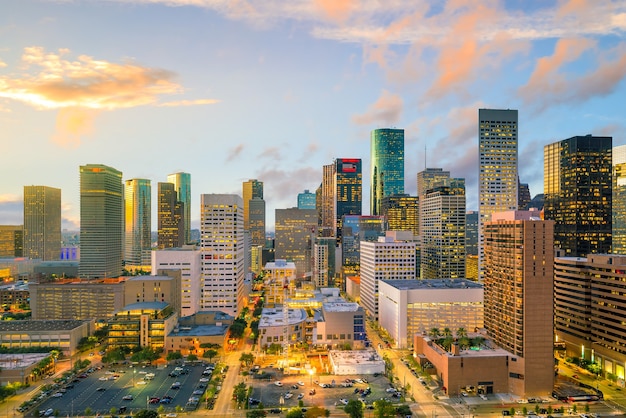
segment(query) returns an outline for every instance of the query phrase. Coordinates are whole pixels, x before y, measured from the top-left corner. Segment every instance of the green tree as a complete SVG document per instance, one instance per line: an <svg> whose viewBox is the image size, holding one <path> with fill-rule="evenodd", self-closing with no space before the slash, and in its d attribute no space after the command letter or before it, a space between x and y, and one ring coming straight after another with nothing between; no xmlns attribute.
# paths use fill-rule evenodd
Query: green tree
<svg viewBox="0 0 626 418"><path fill-rule="evenodd" d="M294 407L289 410L286 415L286 418L303 418L303 414L300 408Z"/></svg>
<svg viewBox="0 0 626 418"><path fill-rule="evenodd" d="M169 352L166 357L166 360L169 361L182 359L182 354L178 351L174 351L176 352Z"/></svg>
<svg viewBox="0 0 626 418"><path fill-rule="evenodd" d="M165 409L164 405L160 404L156 411L159 415L164 413Z"/></svg>
<svg viewBox="0 0 626 418"><path fill-rule="evenodd" d="M526 406L525 405L522 409L522 413L525 417L527 415L528 411Z"/></svg>
<svg viewBox="0 0 626 418"><path fill-rule="evenodd" d="M404 417L411 415L412 415L412 412L409 406L405 404L401 404L403 405L399 405L396 409L397 414Z"/></svg>
<svg viewBox="0 0 626 418"><path fill-rule="evenodd" d="M242 353L239 359L240 362L245 364L246 366L250 366L254 361L255 360L255 356L251 353Z"/></svg>
<svg viewBox="0 0 626 418"><path fill-rule="evenodd" d="M452 332L450 328L446 327L445 327L442 332L443 336L446 337L450 337L452 336Z"/></svg>
<svg viewBox="0 0 626 418"><path fill-rule="evenodd" d="M91 408L90 407L86 407L88 408L85 408L84 414L88 416L92 415L92 411L93 412Z"/></svg>
<svg viewBox="0 0 626 418"><path fill-rule="evenodd" d="M311 418L328 417L330 414L330 410L317 406L313 406L313 407L308 409L304 414L304 418Z"/></svg>
<svg viewBox="0 0 626 418"><path fill-rule="evenodd" d="M192 362L194 362L198 360L198 359L197 355L196 355L192 353L187 356L187 361Z"/></svg>
<svg viewBox="0 0 626 418"><path fill-rule="evenodd" d="M512 416L516 415L515 414L515 408L511 407L509 411L509 415Z"/></svg>
<svg viewBox="0 0 626 418"><path fill-rule="evenodd" d="M396 414L395 408L391 402L383 399L382 399L375 402L374 405L375 406L374 413L374 418L394 418Z"/></svg>
<svg viewBox="0 0 626 418"><path fill-rule="evenodd" d="M539 404L536 404L534 409L536 414L539 414L540 409Z"/></svg>
<svg viewBox="0 0 626 418"><path fill-rule="evenodd" d="M437 339L439 337L440 333L439 329L435 327L434 327L432 328L431 328L428 335L433 339Z"/></svg>
<svg viewBox="0 0 626 418"><path fill-rule="evenodd" d="M344 410L350 417L351 418L363 418L363 406L362 402L356 399L350 399L344 409Z"/></svg>
<svg viewBox="0 0 626 418"><path fill-rule="evenodd" d="M245 383L241 382L234 387L234 393L233 393L235 400L239 406L240 405L246 401L248 391Z"/></svg>
<svg viewBox="0 0 626 418"><path fill-rule="evenodd" d="M152 410L146 410L144 409L134 414L134 418L158 418L159 414L156 411Z"/></svg>
<svg viewBox="0 0 626 418"><path fill-rule="evenodd" d="M208 358L210 362L213 358L217 356L218 352L217 351L213 349L208 349L210 350L206 350L203 355L203 358Z"/></svg>
<svg viewBox="0 0 626 418"><path fill-rule="evenodd" d="M266 417L267 414L266 411L259 409L253 409L246 412L246 417L249 418L262 418Z"/></svg>
<svg viewBox="0 0 626 418"><path fill-rule="evenodd" d="M462 328L458 328L456 332L456 336L459 338L467 337L467 331L465 328L461 327Z"/></svg>
<svg viewBox="0 0 626 418"><path fill-rule="evenodd" d="M117 408L115 407L111 407L109 411L111 415L115 415L116 411L117 413Z"/></svg>
<svg viewBox="0 0 626 418"><path fill-rule="evenodd" d="M279 354L281 351L282 353L282 347L281 345L276 343L272 343L267 349L268 354Z"/></svg>

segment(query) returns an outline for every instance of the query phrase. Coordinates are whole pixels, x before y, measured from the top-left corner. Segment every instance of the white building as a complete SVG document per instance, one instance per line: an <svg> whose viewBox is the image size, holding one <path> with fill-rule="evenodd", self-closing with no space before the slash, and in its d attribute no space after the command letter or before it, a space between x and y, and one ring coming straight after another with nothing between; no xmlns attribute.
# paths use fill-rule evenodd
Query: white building
<svg viewBox="0 0 626 418"><path fill-rule="evenodd" d="M413 239L412 232L402 231L406 233L394 232L387 232L386 237L380 237L376 242L360 241L360 269L361 273L360 294L361 304L364 308L368 316L377 321L379 317L378 310L378 281L385 279L416 279L416 243L408 239Z"/></svg>
<svg viewBox="0 0 626 418"><path fill-rule="evenodd" d="M159 270L181 270L181 311L178 313L180 318L192 315L198 312L200 306L201 284L201 267L200 250L192 245L187 245L180 248L171 248L152 251L151 270L153 275L159 274Z"/></svg>
<svg viewBox="0 0 626 418"><path fill-rule="evenodd" d="M435 327L441 331L448 327L454 334L460 327L469 332L483 328L484 315L483 294L483 286L478 283L464 279L432 279L428 280L379 280L379 325L388 332L395 342L396 348L408 348L413 342L413 335L418 334L427 334Z"/></svg>
<svg viewBox="0 0 626 418"><path fill-rule="evenodd" d="M290 297L295 286L295 282L297 269L295 263L287 261L283 259L278 259L273 262L266 263L265 268L265 302L266 306L271 306L283 304L285 300L284 296Z"/></svg>
<svg viewBox="0 0 626 418"><path fill-rule="evenodd" d="M288 309L288 317L285 321L283 306L276 308L263 308L259 324L259 338L260 346L265 349L272 344L277 344L284 346L283 342L286 334L287 336L289 345L295 344L304 340L305 328L305 323L307 319L307 314L305 309ZM285 327L287 327L287 333L285 334Z"/></svg>
<svg viewBox="0 0 626 418"><path fill-rule="evenodd" d="M348 351L336 351L338 350L329 351L329 359L332 370L332 374L337 375L361 375L379 373L384 373L385 369L385 362L375 350L371 349L370 350Z"/></svg>
<svg viewBox="0 0 626 418"><path fill-rule="evenodd" d="M313 337L313 344L318 345L326 345L334 347L340 347L346 344L353 348L362 348L366 339L365 320L365 312L357 303L347 302L342 299L339 301L323 302L320 314L316 316L316 328Z"/></svg>
<svg viewBox="0 0 626 418"><path fill-rule="evenodd" d="M243 217L243 201L240 196L228 194L201 194L201 227L202 287L201 306L202 310L220 310L233 316L237 317L244 303L244 240Z"/></svg>

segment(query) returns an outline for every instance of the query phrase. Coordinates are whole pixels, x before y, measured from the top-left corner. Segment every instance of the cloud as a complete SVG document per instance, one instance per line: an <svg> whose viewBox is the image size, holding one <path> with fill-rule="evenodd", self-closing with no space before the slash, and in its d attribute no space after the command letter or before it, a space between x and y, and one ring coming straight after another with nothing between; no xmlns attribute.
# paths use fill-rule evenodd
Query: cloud
<svg viewBox="0 0 626 418"><path fill-rule="evenodd" d="M243 151L245 147L244 144L239 144L235 147L230 149L228 153L228 155L226 159L227 162L233 161L240 156L241 152Z"/></svg>
<svg viewBox="0 0 626 418"><path fill-rule="evenodd" d="M0 194L0 217L3 225L23 225L23 197L21 196L10 194Z"/></svg>
<svg viewBox="0 0 626 418"><path fill-rule="evenodd" d="M75 107L71 108L63 108L58 111L56 122L56 132L51 139L57 145L68 148L75 148L79 146L81 141L81 137L92 134L93 132L93 122L97 111L90 109L85 109Z"/></svg>
<svg viewBox="0 0 626 418"><path fill-rule="evenodd" d="M317 7L321 9L322 13L328 18L333 21L340 23L345 22L350 14L358 5L356 1L352 0L314 0L313 2Z"/></svg>
<svg viewBox="0 0 626 418"><path fill-rule="evenodd" d="M189 106L203 105L216 104L222 101L215 99L198 99L196 100L184 100L174 101L162 103L157 106L162 107L168 107Z"/></svg>
<svg viewBox="0 0 626 418"><path fill-rule="evenodd" d="M352 116L352 121L357 124L362 125L372 124L376 123L388 125L392 125L399 122L403 109L403 101L400 95L391 93L384 89L381 95L376 102L372 104L366 112L360 115L356 115Z"/></svg>
<svg viewBox="0 0 626 418"><path fill-rule="evenodd" d="M4 68L8 66L4 61L0 60L0 68Z"/></svg>
<svg viewBox="0 0 626 418"><path fill-rule="evenodd" d="M303 167L293 170L283 170L274 167L263 170L257 174L257 178L263 179L267 191L266 196L272 196L272 199L283 203L283 208L288 208L297 206L297 194L302 192L304 189L315 190L321 182L322 172L321 168ZM277 208L281 207L275 203L272 205ZM293 181L293 179L298 179L298 181Z"/></svg>
<svg viewBox="0 0 626 418"><path fill-rule="evenodd" d="M279 161L281 158L281 153L279 148L277 147L270 147L265 149L258 155L258 159L259 158L269 159L275 161Z"/></svg>

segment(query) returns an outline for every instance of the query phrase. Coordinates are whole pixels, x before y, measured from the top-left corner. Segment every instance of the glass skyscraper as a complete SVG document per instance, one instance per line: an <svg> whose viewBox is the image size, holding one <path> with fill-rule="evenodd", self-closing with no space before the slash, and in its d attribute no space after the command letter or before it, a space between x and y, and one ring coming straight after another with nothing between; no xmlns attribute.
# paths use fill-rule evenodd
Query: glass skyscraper
<svg viewBox="0 0 626 418"><path fill-rule="evenodd" d="M589 135L574 137L544 146L544 219L555 221L554 230L554 244L564 250L566 256L582 257L596 253L603 254L610 253L612 245L612 137L599 137Z"/></svg>
<svg viewBox="0 0 626 418"><path fill-rule="evenodd" d="M44 186L24 186L24 221L23 244L23 255L31 259L52 260L59 260L61 251L61 189Z"/></svg>
<svg viewBox="0 0 626 418"><path fill-rule="evenodd" d="M184 243L191 243L191 237L191 182L189 173L179 172L178 173L174 173L167 176L167 182L174 184L174 187L177 193L177 198L183 205L183 221Z"/></svg>
<svg viewBox="0 0 626 418"><path fill-rule="evenodd" d="M298 209L316 209L316 194L312 193L308 190L304 190L304 192L298 194L297 200L298 204Z"/></svg>
<svg viewBox="0 0 626 418"><path fill-rule="evenodd" d="M80 253L79 276L84 279L111 278L120 277L122 270L124 215L123 196L124 190L121 172L105 165L91 164L80 167Z"/></svg>
<svg viewBox="0 0 626 418"><path fill-rule="evenodd" d="M158 185L158 248L160 249L181 247L185 244L184 239L184 204L178 200L178 196L174 183L164 183L160 182Z"/></svg>
<svg viewBox="0 0 626 418"><path fill-rule="evenodd" d="M404 129L396 129L386 128L372 131L371 136L371 168L370 173L371 177L370 204L370 215L380 215L381 203L383 197L396 194L404 194Z"/></svg>
<svg viewBox="0 0 626 418"><path fill-rule="evenodd" d="M144 179L131 179L125 181L125 239L124 258L126 265L135 266L146 266L151 264L151 184L150 180Z"/></svg>
<svg viewBox="0 0 626 418"><path fill-rule="evenodd" d="M612 156L613 160L613 187L612 210L612 226L613 230L612 243L612 253L626 255L626 145L622 145L614 147Z"/></svg>
<svg viewBox="0 0 626 418"><path fill-rule="evenodd" d="M253 245L265 245L265 220L266 216L265 207L265 202L263 196L264 187L263 182L255 179L251 179L243 183L243 214L244 230L250 232L251 240Z"/></svg>
<svg viewBox="0 0 626 418"><path fill-rule="evenodd" d="M334 197L333 201L334 207L334 225L335 237L340 240L342 229L342 218L346 215L361 215L362 211L362 176L361 159L355 159L339 158L335 160L334 169Z"/></svg>

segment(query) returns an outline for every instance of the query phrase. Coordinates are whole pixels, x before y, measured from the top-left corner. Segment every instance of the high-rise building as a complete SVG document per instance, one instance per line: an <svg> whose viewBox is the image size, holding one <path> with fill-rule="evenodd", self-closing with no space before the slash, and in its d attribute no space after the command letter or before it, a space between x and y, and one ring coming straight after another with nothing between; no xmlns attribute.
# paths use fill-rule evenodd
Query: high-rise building
<svg viewBox="0 0 626 418"><path fill-rule="evenodd" d="M24 218L23 251L24 256L31 259L54 260L59 260L61 251L61 189L44 186L24 186Z"/></svg>
<svg viewBox="0 0 626 418"><path fill-rule="evenodd" d="M201 306L203 310L219 310L237 317L241 311L244 301L244 238L243 215L243 199L237 195L223 194L202 194L201 199L201 241L202 263L202 299Z"/></svg>
<svg viewBox="0 0 626 418"><path fill-rule="evenodd" d="M109 166L97 164L89 164L80 167L80 255L79 276L85 279L108 278L120 277L122 270L124 218L124 189L121 172Z"/></svg>
<svg viewBox="0 0 626 418"><path fill-rule="evenodd" d="M420 275L421 279L453 279L465 277L465 231L466 201L464 179L450 179L450 187L442 186L429 189L422 197L420 203L420 217L421 229L420 233L422 237Z"/></svg>
<svg viewBox="0 0 626 418"><path fill-rule="evenodd" d="M312 193L308 190L304 190L304 192L298 194L297 200L298 204L298 209L316 209L316 194Z"/></svg>
<svg viewBox="0 0 626 418"><path fill-rule="evenodd" d="M361 241L360 256L361 287L360 292L361 304L369 317L378 322L378 280L415 279L416 275L416 257L415 244L412 233L404 231L400 232L389 231L385 237L380 237L376 242L366 241Z"/></svg>
<svg viewBox="0 0 626 418"><path fill-rule="evenodd" d="M183 231L184 235L183 240L183 244L192 242L191 235L191 182L189 173L179 172L167 175L167 182L174 184L174 188L177 194L177 200L182 203L182 208L183 212L182 216L183 224Z"/></svg>
<svg viewBox="0 0 626 418"><path fill-rule="evenodd" d="M520 183L518 175L518 204L519 210L528 210L528 206L531 200L530 190L528 183Z"/></svg>
<svg viewBox="0 0 626 418"><path fill-rule="evenodd" d="M370 215L379 215L381 202L383 197L396 194L404 194L404 130L385 128L372 131L371 136L371 168L370 173L371 177L370 204Z"/></svg>
<svg viewBox="0 0 626 418"><path fill-rule="evenodd" d="M125 181L125 239L124 258L126 265L133 266L145 266L150 265L151 259L151 184L150 180L144 179L131 179Z"/></svg>
<svg viewBox="0 0 626 418"><path fill-rule="evenodd" d="M174 183L168 183L158 182L158 248L161 249L182 247L184 244L184 206L183 202L179 201Z"/></svg>
<svg viewBox="0 0 626 418"><path fill-rule="evenodd" d="M625 366L626 362L626 337L623 324L624 298L626 291L626 256L613 254L593 254L587 257L556 257L554 271L554 307L556 342L564 348L566 357L580 358L597 365L599 378L613 374L619 380L624 380L626 376Z"/></svg>
<svg viewBox="0 0 626 418"><path fill-rule="evenodd" d="M302 277L307 273L311 272L311 267L310 263L312 259L311 254L312 249L311 242L311 237L317 235L317 214L315 210L307 209L288 208L288 209L275 209L275 259L283 259L294 263L296 267L297 277Z"/></svg>
<svg viewBox="0 0 626 418"><path fill-rule="evenodd" d="M334 212L334 205L336 189L334 184L335 172L335 164L329 164L323 166L321 190L321 206L320 210L321 220L321 232L322 236L334 236L335 232L334 227L335 223Z"/></svg>
<svg viewBox="0 0 626 418"><path fill-rule="evenodd" d="M426 168L425 170L417 173L417 187L418 197L420 198L428 192L428 190L432 189L439 186L448 186L450 181L450 171L445 171L441 168Z"/></svg>
<svg viewBox="0 0 626 418"><path fill-rule="evenodd" d="M612 138L587 135L574 137L544 146L544 192L545 196L544 219L555 220L554 233L555 245L565 251L565 255L580 257L596 253L605 254L611 251L612 239Z"/></svg>
<svg viewBox="0 0 626 418"><path fill-rule="evenodd" d="M553 282L554 262L553 221L540 220L538 211L510 211L492 214L492 221L484 223L484 326L496 345L512 354L508 363L509 371L509 388L512 393L520 393L526 396L547 396L552 393L554 380L553 327Z"/></svg>
<svg viewBox="0 0 626 418"><path fill-rule="evenodd" d="M8 258L23 257L23 225L0 225L0 258Z"/></svg>
<svg viewBox="0 0 626 418"><path fill-rule="evenodd" d="M336 239L340 240L342 224L342 217L346 215L362 215L362 178L361 159L357 159L337 158L334 163L334 170L333 186L334 190L333 209L333 228Z"/></svg>
<svg viewBox="0 0 626 418"><path fill-rule="evenodd" d="M466 215L465 232L465 239L466 255L478 255L478 211L467 211Z"/></svg>
<svg viewBox="0 0 626 418"><path fill-rule="evenodd" d="M626 254L626 145L614 146L612 155L613 161L612 218L612 254Z"/></svg>
<svg viewBox="0 0 626 418"><path fill-rule="evenodd" d="M411 231L415 237L419 235L419 200L417 196L411 196L406 193L401 195L392 195L384 197L381 202L381 215L386 217L387 221L387 228L391 231Z"/></svg>
<svg viewBox="0 0 626 418"><path fill-rule="evenodd" d="M179 317L185 317L190 316L200 311L202 290L201 281L201 252L196 246L190 245L185 245L183 247L152 251L151 258L151 269L152 275L165 275L167 270L179 270L181 275L180 282L181 301Z"/></svg>
<svg viewBox="0 0 626 418"><path fill-rule="evenodd" d="M482 264L483 258L483 245L484 235L483 226L485 222L491 221L491 214L505 211L518 210L518 110L510 110L479 109L479 185L478 189L479 215L479 280L482 280L483 270Z"/></svg>
<svg viewBox="0 0 626 418"><path fill-rule="evenodd" d="M327 245L323 243L315 243L313 253L313 267L312 278L313 282L317 288L328 287L329 285L329 269L328 265L329 249Z"/></svg>
<svg viewBox="0 0 626 418"><path fill-rule="evenodd" d="M346 215L342 223L342 268L344 275L357 275L360 269L360 243L364 241L377 241L379 237L384 236L387 229L385 216L376 216Z"/></svg>
<svg viewBox="0 0 626 418"><path fill-rule="evenodd" d="M251 179L243 183L243 192L244 230L250 232L252 245L265 245L265 202L263 199L264 183L255 179Z"/></svg>

